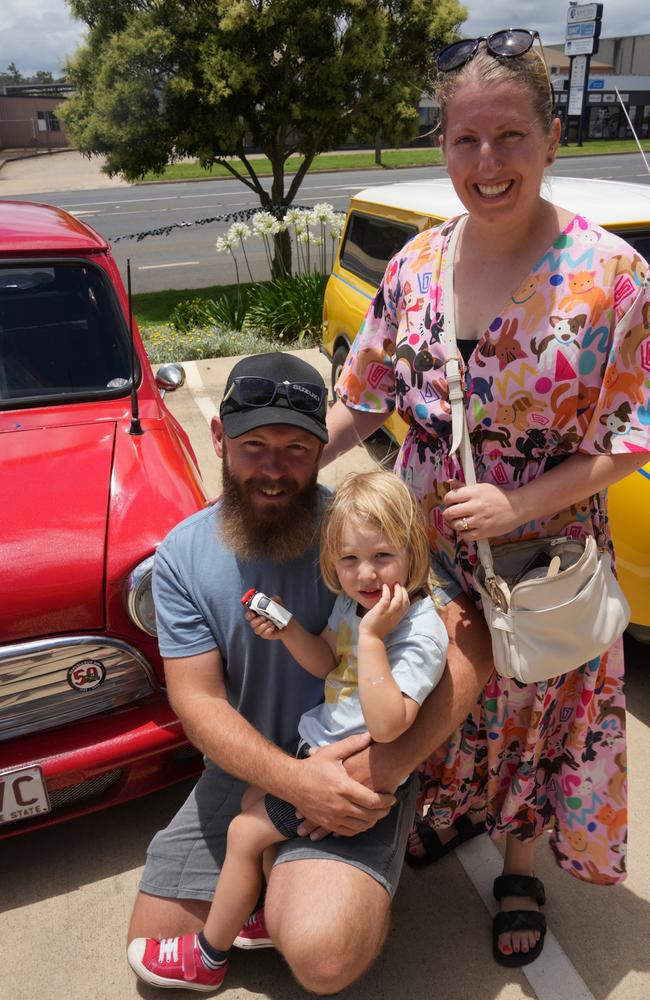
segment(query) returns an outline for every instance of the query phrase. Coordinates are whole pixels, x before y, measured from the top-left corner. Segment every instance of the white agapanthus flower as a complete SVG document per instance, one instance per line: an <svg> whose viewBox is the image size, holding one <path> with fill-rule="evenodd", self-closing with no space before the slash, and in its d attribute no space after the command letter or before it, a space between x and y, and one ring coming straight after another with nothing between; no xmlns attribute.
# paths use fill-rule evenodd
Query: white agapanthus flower
<svg viewBox="0 0 650 1000"><path fill-rule="evenodd" d="M232 240L240 240L242 241L248 238L251 234L250 227L244 222L235 222L230 227L227 234Z"/></svg>
<svg viewBox="0 0 650 1000"><path fill-rule="evenodd" d="M232 252L233 246L233 240L227 235L225 235L219 238L218 238L215 245L217 252Z"/></svg>
<svg viewBox="0 0 650 1000"><path fill-rule="evenodd" d="M316 203L313 208L311 214L313 222L317 224L327 224L331 222L334 215L333 205L326 203Z"/></svg>
<svg viewBox="0 0 650 1000"><path fill-rule="evenodd" d="M303 210L294 207L290 207L285 214L284 219L286 224L296 226L302 224Z"/></svg>
<svg viewBox="0 0 650 1000"><path fill-rule="evenodd" d="M260 211L253 216L251 222L253 231L259 236L267 236L274 235L282 231L282 225L278 219L273 216L269 211Z"/></svg>
<svg viewBox="0 0 650 1000"><path fill-rule="evenodd" d="M334 213L333 217L330 223L330 234L333 239L340 239L343 232L346 217L344 213Z"/></svg>
<svg viewBox="0 0 650 1000"><path fill-rule="evenodd" d="M297 238L300 243L305 244L314 243L314 236L308 230L304 230L297 233Z"/></svg>

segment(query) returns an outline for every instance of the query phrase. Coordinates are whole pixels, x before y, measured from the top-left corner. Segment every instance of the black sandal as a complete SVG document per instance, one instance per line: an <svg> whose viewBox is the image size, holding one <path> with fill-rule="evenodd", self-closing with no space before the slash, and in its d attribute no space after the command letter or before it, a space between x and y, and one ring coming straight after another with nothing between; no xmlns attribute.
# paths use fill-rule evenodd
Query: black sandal
<svg viewBox="0 0 650 1000"><path fill-rule="evenodd" d="M457 834L444 844L436 831L432 829L425 819L417 819L414 825L424 851L423 855L416 855L407 849L405 855L405 861L410 867L417 868L425 867L437 861L460 845L485 831L485 822L474 823L465 815L460 815L453 824Z"/></svg>
<svg viewBox="0 0 650 1000"><path fill-rule="evenodd" d="M543 951L546 928L546 920L543 914L533 910L514 910L507 912L500 912L493 918L493 956L498 964L509 967L519 967L532 963ZM543 883L536 877L512 874L499 876L494 882L493 893L498 901L505 897L519 896L532 898L539 906L543 906L546 900ZM498 939L501 934L528 930L539 931L540 937L536 945L526 952L513 952L507 955L498 946Z"/></svg>

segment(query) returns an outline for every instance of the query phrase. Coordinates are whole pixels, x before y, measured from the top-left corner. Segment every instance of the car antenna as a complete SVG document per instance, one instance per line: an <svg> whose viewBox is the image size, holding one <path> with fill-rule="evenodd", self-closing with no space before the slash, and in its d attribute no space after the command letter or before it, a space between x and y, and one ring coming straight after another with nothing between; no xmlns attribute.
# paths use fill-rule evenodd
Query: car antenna
<svg viewBox="0 0 650 1000"><path fill-rule="evenodd" d="M133 327L132 293L131 286L131 269L130 258L127 258L127 276L128 308L130 347L131 387L131 391L130 395L131 399L132 419L129 434L134 435L142 435L143 431L139 417L139 405L135 380L136 371L135 358L135 349Z"/></svg>
<svg viewBox="0 0 650 1000"><path fill-rule="evenodd" d="M615 89L616 94L626 118L630 129L631 130L647 170L650 174L650 165L649 165L638 137L617 87Z"/></svg>

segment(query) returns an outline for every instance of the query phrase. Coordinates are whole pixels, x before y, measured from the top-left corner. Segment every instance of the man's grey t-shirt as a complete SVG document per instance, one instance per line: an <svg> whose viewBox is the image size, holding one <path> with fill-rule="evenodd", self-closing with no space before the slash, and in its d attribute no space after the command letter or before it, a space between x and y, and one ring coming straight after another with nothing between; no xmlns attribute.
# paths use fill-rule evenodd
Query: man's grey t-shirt
<svg viewBox="0 0 650 1000"><path fill-rule="evenodd" d="M315 530L314 544L299 558L286 563L258 557L249 561L235 555L219 538L219 503L189 517L174 528L159 547L154 564L153 586L160 651L164 658L188 657L217 649L222 657L229 701L258 731L282 747L295 740L300 716L323 699L323 681L311 676L296 663L279 640L269 641L256 637L246 619L241 597L252 587L269 595L278 595L308 631L318 634L325 628L335 599L322 582L318 559L318 525ZM319 503L324 505L329 492L319 486Z"/></svg>

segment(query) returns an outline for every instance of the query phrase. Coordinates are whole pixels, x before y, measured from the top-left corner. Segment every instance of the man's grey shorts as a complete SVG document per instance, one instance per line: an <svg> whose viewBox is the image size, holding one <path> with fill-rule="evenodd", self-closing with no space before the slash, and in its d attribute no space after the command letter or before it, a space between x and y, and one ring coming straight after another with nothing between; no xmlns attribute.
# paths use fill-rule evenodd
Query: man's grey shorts
<svg viewBox="0 0 650 1000"><path fill-rule="evenodd" d="M141 891L160 897L211 901L225 853L227 829L232 818L240 812L244 784L209 763L189 797L168 826L154 836L148 850L146 863L140 884ZM298 860L327 859L339 861L363 870L384 887L392 898L396 890L414 814L417 783L412 775L396 792L397 801L390 814L369 830L352 838L330 836L317 843L299 837L279 845L275 864Z"/></svg>

